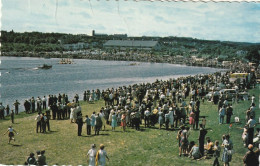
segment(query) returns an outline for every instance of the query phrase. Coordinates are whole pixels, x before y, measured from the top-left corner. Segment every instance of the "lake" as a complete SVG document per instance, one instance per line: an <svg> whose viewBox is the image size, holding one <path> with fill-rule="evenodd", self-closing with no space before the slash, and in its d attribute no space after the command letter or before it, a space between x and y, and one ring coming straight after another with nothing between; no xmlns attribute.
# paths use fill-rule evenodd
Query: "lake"
<svg viewBox="0 0 260 166"><path fill-rule="evenodd" d="M16 99L21 103L19 110L24 110L23 103L25 99L40 96L41 98L50 94L56 95L59 93L63 93L68 94L70 100L72 99L76 93L80 95L80 100L82 100L84 90L90 90L99 88L100 90L108 88L116 87L138 83L149 82L153 82L157 79L166 80L170 78L176 78L182 76L213 73L221 70L222 69L217 69L205 67L196 67L162 63L150 63L136 62L137 65L130 65L134 62L124 61L106 61L98 60L74 59L74 64L58 64L61 59L55 58L47 59L41 58L19 57L0 57L1 60L0 69L1 74L0 79L1 84L0 89L1 100L4 106L8 104L13 108L13 104ZM47 70L36 68L45 64L52 65L52 68Z"/></svg>

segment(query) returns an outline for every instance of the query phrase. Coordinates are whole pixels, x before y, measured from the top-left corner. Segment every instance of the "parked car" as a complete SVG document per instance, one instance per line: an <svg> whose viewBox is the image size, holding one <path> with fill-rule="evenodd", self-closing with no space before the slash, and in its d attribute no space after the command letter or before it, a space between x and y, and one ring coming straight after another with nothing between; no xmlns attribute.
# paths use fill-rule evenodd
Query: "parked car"
<svg viewBox="0 0 260 166"><path fill-rule="evenodd" d="M223 89L221 90L220 91L220 92L223 97L223 95L228 99L226 100L230 100L231 101L233 97L236 97L237 93L236 89Z"/></svg>

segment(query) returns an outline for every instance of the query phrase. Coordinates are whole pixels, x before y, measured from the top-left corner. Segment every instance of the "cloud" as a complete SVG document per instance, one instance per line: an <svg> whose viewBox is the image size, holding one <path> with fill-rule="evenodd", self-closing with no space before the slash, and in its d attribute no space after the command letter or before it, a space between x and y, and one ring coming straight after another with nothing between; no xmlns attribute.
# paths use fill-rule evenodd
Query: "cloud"
<svg viewBox="0 0 260 166"><path fill-rule="evenodd" d="M190 37L213 40L223 40L256 42L260 42L260 5L256 3L216 3L210 2L206 3L196 2L155 2L141 1L137 2L131 1L106 1L70 0L46 1L28 0L27 2L16 0L3 0L2 15L2 29L7 30L12 30L21 32L26 31L59 32L66 33L90 33L94 29L99 33L115 34L116 33L126 33L130 36L141 36L145 35L160 36L179 36Z"/></svg>

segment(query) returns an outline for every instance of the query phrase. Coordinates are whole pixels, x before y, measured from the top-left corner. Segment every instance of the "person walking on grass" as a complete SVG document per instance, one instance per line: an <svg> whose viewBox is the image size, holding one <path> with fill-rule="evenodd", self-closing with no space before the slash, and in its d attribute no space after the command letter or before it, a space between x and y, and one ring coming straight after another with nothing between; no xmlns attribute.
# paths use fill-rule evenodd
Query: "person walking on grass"
<svg viewBox="0 0 260 166"><path fill-rule="evenodd" d="M10 141L13 140L15 141L14 135L14 131L18 136L18 133L13 129L11 125L10 125L6 132L5 131L4 136L7 132L8 134L9 139L8 144L10 144Z"/></svg>
<svg viewBox="0 0 260 166"><path fill-rule="evenodd" d="M93 144L92 143L91 148L88 152L87 154L87 158L89 155L88 165L91 166L95 166L95 160L97 152L96 150L96 146L97 145Z"/></svg>
<svg viewBox="0 0 260 166"><path fill-rule="evenodd" d="M96 166L105 166L106 162L106 158L107 158L109 162L109 158L106 151L104 149L105 147L102 143L100 146L100 150L98 150L98 152L96 154Z"/></svg>

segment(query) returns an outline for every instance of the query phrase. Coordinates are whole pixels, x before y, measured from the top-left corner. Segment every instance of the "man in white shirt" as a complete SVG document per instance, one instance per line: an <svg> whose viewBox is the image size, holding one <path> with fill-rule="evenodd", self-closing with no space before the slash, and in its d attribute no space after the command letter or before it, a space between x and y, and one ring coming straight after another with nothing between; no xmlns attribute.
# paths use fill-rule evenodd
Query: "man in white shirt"
<svg viewBox="0 0 260 166"><path fill-rule="evenodd" d="M37 123L36 126L36 133L38 133L38 129L40 126L40 133L42 131L41 124L41 115L39 112L35 119Z"/></svg>
<svg viewBox="0 0 260 166"><path fill-rule="evenodd" d="M149 127L150 125L150 113L149 109L146 109L145 113L144 111L144 115L145 127Z"/></svg>
<svg viewBox="0 0 260 166"><path fill-rule="evenodd" d="M253 144L254 130L255 125L256 127L256 122L253 118L253 116L250 116L250 118L247 123L248 127L248 143L246 144Z"/></svg>
<svg viewBox="0 0 260 166"><path fill-rule="evenodd" d="M88 152L87 154L87 158L89 155L89 166L95 166L96 151L96 146L97 145L93 144L92 143L91 148Z"/></svg>

